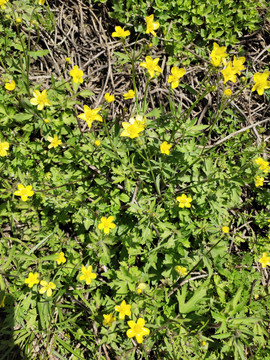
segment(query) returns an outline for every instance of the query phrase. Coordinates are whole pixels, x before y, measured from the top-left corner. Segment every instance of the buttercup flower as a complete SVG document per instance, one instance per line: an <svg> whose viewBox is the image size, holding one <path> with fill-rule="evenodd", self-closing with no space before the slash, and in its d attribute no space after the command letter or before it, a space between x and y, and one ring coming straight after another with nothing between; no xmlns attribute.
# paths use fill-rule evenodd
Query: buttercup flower
<svg viewBox="0 0 270 360"><path fill-rule="evenodd" d="M49 136L47 139L50 143L48 147L49 149L53 147L55 148L59 146L58 145L62 144L62 141L58 139L57 135L55 133L53 138Z"/></svg>
<svg viewBox="0 0 270 360"><path fill-rule="evenodd" d="M123 96L125 100L134 98L135 96L135 92L133 90L129 90L127 94L126 92Z"/></svg>
<svg viewBox="0 0 270 360"><path fill-rule="evenodd" d="M27 201L27 198L33 196L34 192L32 190L32 186L29 186L31 185L24 187L22 184L18 184L18 190L14 192L14 195L17 196L21 196L21 200L23 201Z"/></svg>
<svg viewBox="0 0 270 360"><path fill-rule="evenodd" d="M71 59L68 57L66 57L65 60L68 64L71 64Z"/></svg>
<svg viewBox="0 0 270 360"><path fill-rule="evenodd" d="M148 17L146 17L146 25L147 23L146 34L147 34L151 33L155 38L156 36L156 34L154 30L157 30L159 28L160 24L159 22L154 22L154 16L153 14Z"/></svg>
<svg viewBox="0 0 270 360"><path fill-rule="evenodd" d="M28 276L29 277L25 279L25 283L28 284L28 287L31 288L36 284L40 283L38 279L39 275L37 272L33 274L31 271Z"/></svg>
<svg viewBox="0 0 270 360"><path fill-rule="evenodd" d="M171 70L172 75L169 75L168 82L172 84L171 85L172 89L176 88L179 84L179 79L185 75L186 71L184 68L179 68L175 66L173 66Z"/></svg>
<svg viewBox="0 0 270 360"><path fill-rule="evenodd" d="M3 156L7 156L7 150L9 150L9 143L5 141L6 142L0 142L0 156L5 157Z"/></svg>
<svg viewBox="0 0 270 360"><path fill-rule="evenodd" d="M46 292L47 297L50 297L52 294L52 289L53 291L56 287L56 286L53 282L49 282L49 283L44 280L40 281L40 283L42 287L39 291L40 294L44 294Z"/></svg>
<svg viewBox="0 0 270 360"><path fill-rule="evenodd" d="M21 23L22 19L20 18L16 18L16 23L19 24Z"/></svg>
<svg viewBox="0 0 270 360"><path fill-rule="evenodd" d="M223 46L224 47L220 47L217 43L214 42L213 47L213 49L210 55L211 59L211 64L216 67L218 67L221 63L222 59L226 58L228 55L226 52L227 48Z"/></svg>
<svg viewBox="0 0 270 360"><path fill-rule="evenodd" d="M80 281L85 280L87 285L90 285L92 279L96 279L97 275L94 273L92 273L92 266L88 266L87 268L84 266L82 266L81 271L83 275L82 274L79 278Z"/></svg>
<svg viewBox="0 0 270 360"><path fill-rule="evenodd" d="M69 74L72 76L74 83L83 83L83 71L78 68L78 65L75 65L73 69L71 70Z"/></svg>
<svg viewBox="0 0 270 360"><path fill-rule="evenodd" d="M259 170L263 170L264 173L268 173L270 170L269 162L266 161L260 157L254 160L254 162L259 166Z"/></svg>
<svg viewBox="0 0 270 360"><path fill-rule="evenodd" d="M92 123L94 120L98 121L103 122L103 121L102 117L97 113L101 110L101 107L92 110L86 105L84 105L84 113L83 113L79 115L78 114L78 118L85 120L91 130Z"/></svg>
<svg viewBox="0 0 270 360"><path fill-rule="evenodd" d="M94 144L96 145L94 146L98 146L97 147L101 145L101 142L98 140L96 140Z"/></svg>
<svg viewBox="0 0 270 360"><path fill-rule="evenodd" d="M112 313L111 313L107 315L105 314L103 314L104 319L103 324L104 326L108 325L110 328L112 325L112 323L116 320L115 316L114 318Z"/></svg>
<svg viewBox="0 0 270 360"><path fill-rule="evenodd" d="M179 206L180 208L184 208L185 207L190 208L191 206L190 202L192 202L192 198L188 197L184 194L183 194L175 199L178 201L179 201Z"/></svg>
<svg viewBox="0 0 270 360"><path fill-rule="evenodd" d="M227 88L229 89L225 89L224 92L224 94L226 97L230 97L232 93L231 89Z"/></svg>
<svg viewBox="0 0 270 360"><path fill-rule="evenodd" d="M14 80L11 80L5 84L5 88L10 91L13 91L15 88L16 84Z"/></svg>
<svg viewBox="0 0 270 360"><path fill-rule="evenodd" d="M144 327L145 323L145 320L141 318L139 318L137 322L130 320L132 321L128 321L128 325L130 328L126 333L129 338L131 338L135 336L138 343L142 343L143 339L143 336L149 335L150 334L150 330L149 329Z"/></svg>
<svg viewBox="0 0 270 360"><path fill-rule="evenodd" d="M256 73L253 75L253 79L255 83L255 84L252 89L252 91L258 90L257 91L257 92L259 95L263 95L264 94L264 90L270 88L270 81L267 80L268 76L269 78L270 72L268 71L266 71L261 74L262 73Z"/></svg>
<svg viewBox="0 0 270 360"><path fill-rule="evenodd" d="M187 269L184 267L182 267L178 265L179 266L175 266L175 268L174 268L177 273L181 276L183 276L187 275Z"/></svg>
<svg viewBox="0 0 270 360"><path fill-rule="evenodd" d="M256 187L263 186L264 178L259 176L256 176L255 181L255 185Z"/></svg>
<svg viewBox="0 0 270 360"><path fill-rule="evenodd" d="M145 60L146 61L141 63L138 65L147 69L151 79L152 78L155 76L155 73L162 73L162 69L157 65L159 61L159 58L153 59L149 56L146 56Z"/></svg>
<svg viewBox="0 0 270 360"><path fill-rule="evenodd" d="M112 37L117 37L124 38L130 35L130 31L127 30L126 32L122 27L118 26L115 27L115 32L112 33Z"/></svg>
<svg viewBox="0 0 270 360"><path fill-rule="evenodd" d="M147 285L146 283L139 283L137 288L136 291L139 295L140 294L146 289Z"/></svg>
<svg viewBox="0 0 270 360"><path fill-rule="evenodd" d="M109 103L113 102L115 99L114 95L107 93L104 95L105 102L106 101Z"/></svg>
<svg viewBox="0 0 270 360"><path fill-rule="evenodd" d="M170 154L170 149L172 145L167 143L167 141L165 141L160 145L160 149L161 153L168 155Z"/></svg>
<svg viewBox="0 0 270 360"><path fill-rule="evenodd" d="M6 7L6 3L10 0L0 0L0 5L2 10L3 8L3 11Z"/></svg>
<svg viewBox="0 0 270 360"><path fill-rule="evenodd" d="M44 5L45 4L45 0L39 0L39 5Z"/></svg>
<svg viewBox="0 0 270 360"><path fill-rule="evenodd" d="M34 90L33 94L34 96L35 97L30 99L30 103L33 105L38 105L37 109L39 110L43 110L44 106L50 106L51 104L47 96L47 91L45 90L43 90L41 94L40 91L36 90Z"/></svg>
<svg viewBox="0 0 270 360"><path fill-rule="evenodd" d="M265 268L267 265L270 266L270 257L267 257L267 253L263 253L262 259L261 257L259 260L259 261L262 265L262 268Z"/></svg>
<svg viewBox="0 0 270 360"><path fill-rule="evenodd" d="M229 227L225 226L222 227L222 232L225 233L229 233Z"/></svg>
<svg viewBox="0 0 270 360"><path fill-rule="evenodd" d="M45 119L44 120L45 123L50 123L50 119L47 118Z"/></svg>
<svg viewBox="0 0 270 360"><path fill-rule="evenodd" d="M109 216L108 218L104 217L101 218L101 222L98 226L99 229L104 231L105 234L109 234L110 230L110 229L114 229L116 226L113 222L114 219L113 216Z"/></svg>
<svg viewBox="0 0 270 360"><path fill-rule="evenodd" d="M119 312L119 318L120 320L124 320L125 318L125 316L129 316L130 318L131 314L131 305L126 304L126 302L124 299L121 304L119 305L121 306L115 306L115 311Z"/></svg>
<svg viewBox="0 0 270 360"><path fill-rule="evenodd" d="M230 60L224 70L221 70L221 72L224 78L224 85L227 81L231 81L235 83L237 78L236 79L237 70L232 66L232 62Z"/></svg>
<svg viewBox="0 0 270 360"><path fill-rule="evenodd" d="M58 264L59 266L61 263L65 263L66 261L66 259L63 252L58 253L54 254L58 256L56 259L56 261Z"/></svg>
<svg viewBox="0 0 270 360"><path fill-rule="evenodd" d="M129 122L123 122L122 125L124 129L120 136L123 136L133 138L131 139L138 137L140 132L144 131L144 130L146 126L146 120L145 116L144 118L140 115L138 115L134 118L130 118Z"/></svg>
<svg viewBox="0 0 270 360"><path fill-rule="evenodd" d="M245 61L245 57L242 57L238 58L234 56L233 65L233 67L237 74L240 75L242 71L246 69L243 65Z"/></svg>

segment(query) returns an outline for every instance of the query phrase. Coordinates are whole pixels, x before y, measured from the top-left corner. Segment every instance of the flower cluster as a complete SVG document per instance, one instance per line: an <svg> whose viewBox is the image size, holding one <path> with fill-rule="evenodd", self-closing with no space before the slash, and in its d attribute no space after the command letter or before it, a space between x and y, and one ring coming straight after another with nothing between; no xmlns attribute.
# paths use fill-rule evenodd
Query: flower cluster
<svg viewBox="0 0 270 360"><path fill-rule="evenodd" d="M246 69L243 65L245 61L245 57L236 58L234 55L234 59L232 63L230 60L227 64L227 65L224 70L221 70L221 72L224 78L224 84L226 84L226 82L231 81L235 83L237 79L236 74L240 75L242 71Z"/></svg>
<svg viewBox="0 0 270 360"><path fill-rule="evenodd" d="M52 282L48 282L44 280L39 281L38 276L39 278L39 274L37 272L35 273L30 272L28 276L29 277L25 279L25 284L27 284L29 288L32 288L35 284L39 284L42 286L40 290L39 291L40 294L42 294L46 293L47 297L50 297L52 294L52 289L53 291L56 287L56 285Z"/></svg>
<svg viewBox="0 0 270 360"><path fill-rule="evenodd" d="M259 166L259 170L260 170L267 174L270 170L269 162L265 160L260 157L258 158L257 158L253 161Z"/></svg>
<svg viewBox="0 0 270 360"><path fill-rule="evenodd" d="M140 132L144 131L146 126L146 118L141 116L142 115L136 115L136 117L134 119L133 117L129 119L129 122L123 122L122 125L124 129L124 130L121 134L121 136L128 137L132 138L131 139L135 138L139 136Z"/></svg>

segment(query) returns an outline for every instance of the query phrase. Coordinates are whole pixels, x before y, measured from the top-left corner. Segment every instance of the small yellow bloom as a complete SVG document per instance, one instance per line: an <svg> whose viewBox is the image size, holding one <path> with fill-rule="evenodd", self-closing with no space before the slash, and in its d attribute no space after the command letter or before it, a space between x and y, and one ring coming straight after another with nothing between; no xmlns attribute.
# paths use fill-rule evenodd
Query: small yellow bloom
<svg viewBox="0 0 270 360"><path fill-rule="evenodd" d="M6 142L0 142L0 156L2 157L7 156L7 150L9 150L9 143L5 141Z"/></svg>
<svg viewBox="0 0 270 360"><path fill-rule="evenodd" d="M236 76L237 72L237 70L232 66L232 62L230 61L229 61L226 68L223 70L221 70L221 72L224 78L224 83L225 85L227 81L231 81L235 83L237 78Z"/></svg>
<svg viewBox="0 0 270 360"><path fill-rule="evenodd" d="M239 75L241 75L241 71L245 70L246 69L243 65L245 61L245 57L242 57L238 58L234 56L233 65L233 66L235 70L238 74Z"/></svg>
<svg viewBox="0 0 270 360"><path fill-rule="evenodd" d="M37 272L33 274L31 271L28 276L29 277L25 279L25 283L28 284L28 287L31 288L36 284L40 283L38 279L39 275Z"/></svg>
<svg viewBox="0 0 270 360"><path fill-rule="evenodd" d="M47 297L50 297L52 294L52 289L53 291L56 287L56 286L53 282L49 282L49 283L44 280L40 281L40 283L42 287L39 291L40 294L44 294L46 292Z"/></svg>
<svg viewBox="0 0 270 360"><path fill-rule="evenodd" d="M69 74L72 76L74 83L83 83L83 71L78 68L78 65L75 65L73 69L71 70Z"/></svg>
<svg viewBox="0 0 270 360"><path fill-rule="evenodd" d="M96 140L94 144L95 144L95 146L99 147L101 144L102 143L98 140Z"/></svg>
<svg viewBox="0 0 270 360"><path fill-rule="evenodd" d="M6 7L6 3L10 0L0 0L0 5L2 10L3 8L3 11Z"/></svg>
<svg viewBox="0 0 270 360"><path fill-rule="evenodd" d="M16 18L16 23L19 24L21 23L22 19L20 18Z"/></svg>
<svg viewBox="0 0 270 360"><path fill-rule="evenodd" d="M160 145L160 149L161 153L168 155L170 154L170 149L172 146L172 145L167 143L167 141L165 141Z"/></svg>
<svg viewBox="0 0 270 360"><path fill-rule="evenodd" d="M222 232L225 233L229 233L229 227L225 226L222 227Z"/></svg>
<svg viewBox="0 0 270 360"><path fill-rule="evenodd" d="M48 146L49 150L50 149L53 147L55 148L62 144L62 141L58 139L57 135L55 133L53 139L50 135L47 139L50 143Z"/></svg>
<svg viewBox="0 0 270 360"><path fill-rule="evenodd" d="M264 178L259 176L256 176L255 181L255 185L256 187L263 186Z"/></svg>
<svg viewBox="0 0 270 360"><path fill-rule="evenodd" d="M268 71L266 71L261 74L262 73L256 73L253 75L253 79L255 83L255 84L252 89L252 92L256 90L259 95L263 95L264 94L264 90L270 88L270 81L267 80L268 76L269 78L270 72Z"/></svg>
<svg viewBox="0 0 270 360"><path fill-rule="evenodd" d="M270 266L270 257L267 257L267 253L263 253L262 259L261 257L259 260L259 261L262 265L262 268L265 268L266 266Z"/></svg>
<svg viewBox="0 0 270 360"><path fill-rule="evenodd" d="M213 49L210 55L211 59L211 64L216 67L217 67L221 64L222 60L228 56L228 55L226 52L227 48L223 46L224 47L220 47L217 43L214 42L213 47Z"/></svg>
<svg viewBox="0 0 270 360"><path fill-rule="evenodd" d="M45 4L45 0L39 0L39 5L44 5Z"/></svg>
<svg viewBox="0 0 270 360"><path fill-rule="evenodd" d="M62 262L64 264L66 261L66 259L63 252L58 253L54 254L58 256L56 259L56 261L58 264L59 266Z"/></svg>
<svg viewBox="0 0 270 360"><path fill-rule="evenodd" d="M107 101L109 103L113 102L115 99L114 95L110 94L111 93L106 93L104 96L105 101Z"/></svg>
<svg viewBox="0 0 270 360"><path fill-rule="evenodd" d="M32 190L32 186L29 186L31 185L24 187L22 184L18 184L18 190L14 192L14 195L17 196L21 196L21 200L23 201L27 201L27 198L33 196L34 192Z"/></svg>
<svg viewBox="0 0 270 360"><path fill-rule="evenodd" d="M259 166L259 170L261 170L265 173L267 174L270 170L269 162L268 162L260 157L254 160L254 162Z"/></svg>
<svg viewBox="0 0 270 360"><path fill-rule="evenodd" d="M119 318L120 320L124 320L125 318L125 316L129 316L130 318L131 314L131 305L126 304L126 302L124 299L121 304L119 305L121 306L115 306L115 311L119 312Z"/></svg>
<svg viewBox="0 0 270 360"><path fill-rule="evenodd" d="M187 269L184 267L182 267L178 265L179 266L175 266L175 268L174 268L177 273L181 276L186 276L187 274Z"/></svg>
<svg viewBox="0 0 270 360"><path fill-rule="evenodd" d="M112 33L112 37L117 37L124 38L130 35L130 31L127 30L126 32L122 27L118 26L115 27L115 32Z"/></svg>
<svg viewBox="0 0 270 360"><path fill-rule="evenodd" d="M179 206L180 208L184 208L185 207L190 208L191 206L190 202L192 202L192 198L188 197L184 194L183 194L175 199L178 201L179 201Z"/></svg>
<svg viewBox="0 0 270 360"><path fill-rule="evenodd" d="M79 278L80 281L85 280L87 285L90 285L92 279L96 279L97 275L94 273L92 273L92 266L88 266L87 268L84 266L82 266L81 271L83 275L82 274Z"/></svg>
<svg viewBox="0 0 270 360"><path fill-rule="evenodd" d="M155 38L157 36L154 30L157 30L159 28L160 24L159 22L154 22L154 16L153 14L148 17L146 17L146 22L147 26L146 31L145 33L147 34L151 33Z"/></svg>
<svg viewBox="0 0 270 360"><path fill-rule="evenodd" d="M108 218L104 217L101 218L101 222L98 226L99 229L104 231L105 234L109 234L110 230L110 229L114 229L116 226L113 222L114 219L113 216L109 216Z"/></svg>
<svg viewBox="0 0 270 360"><path fill-rule="evenodd" d="M16 85L15 81L14 80L10 80L9 82L5 84L5 88L10 91L13 91L15 89Z"/></svg>
<svg viewBox="0 0 270 360"><path fill-rule="evenodd" d="M101 110L101 107L92 110L86 105L84 105L84 113L83 113L79 115L78 114L78 118L85 120L88 125L89 129L91 129L92 123L92 122L96 120L97 121L103 122L103 120L101 116L97 113Z"/></svg>
<svg viewBox="0 0 270 360"><path fill-rule="evenodd" d="M68 57L66 57L65 60L68 64L71 64L71 59Z"/></svg>
<svg viewBox="0 0 270 360"><path fill-rule="evenodd" d="M45 123L50 123L50 119L47 118L45 119L44 120Z"/></svg>
<svg viewBox="0 0 270 360"><path fill-rule="evenodd" d="M232 93L232 90L228 88L224 90L224 94L226 97L230 97Z"/></svg>
<svg viewBox="0 0 270 360"><path fill-rule="evenodd" d="M146 61L141 63L138 65L147 69L150 76L150 78L152 78L154 77L156 73L162 73L162 69L157 65L160 59L159 58L153 59L149 56L146 56L145 60Z"/></svg>
<svg viewBox="0 0 270 360"><path fill-rule="evenodd" d="M201 344L204 348L207 344L206 341L202 341Z"/></svg>
<svg viewBox="0 0 270 360"><path fill-rule="evenodd" d="M30 99L30 103L33 105L38 105L37 109L39 110L43 110L44 106L50 106L51 104L47 96L47 91L45 90L43 90L41 94L40 91L36 90L34 90L33 94L34 96L35 97Z"/></svg>
<svg viewBox="0 0 270 360"><path fill-rule="evenodd" d="M257 300L259 297L259 295L258 294L254 294L254 298Z"/></svg>
<svg viewBox="0 0 270 360"><path fill-rule="evenodd" d="M173 66L171 70L172 75L169 75L168 82L172 84L171 85L172 89L176 88L179 84L179 79L185 75L186 71L184 68L179 68L175 66Z"/></svg>
<svg viewBox="0 0 270 360"><path fill-rule="evenodd" d="M136 117L134 119L133 117L129 119L129 122L123 122L122 125L124 129L120 136L130 137L132 139L138 137L140 132L144 131L146 126L146 118L141 116L142 115L136 115Z"/></svg>
<svg viewBox="0 0 270 360"><path fill-rule="evenodd" d="M4 308L5 307L5 303L6 295L4 295L0 304L0 308L3 307Z"/></svg>
<svg viewBox="0 0 270 360"><path fill-rule="evenodd" d="M129 90L128 92L123 95L123 96L125 100L134 98L135 96L135 92L133 90Z"/></svg>
<svg viewBox="0 0 270 360"><path fill-rule="evenodd" d="M104 326L108 325L110 328L112 325L112 323L116 320L115 316L114 318L112 313L111 313L107 315L105 314L103 314L104 319L103 324Z"/></svg>
<svg viewBox="0 0 270 360"><path fill-rule="evenodd" d="M140 294L146 289L147 285L146 283L139 283L137 288L136 291L139 295Z"/></svg>
<svg viewBox="0 0 270 360"><path fill-rule="evenodd" d="M38 26L38 22L34 19L33 21L32 19L32 25L37 26Z"/></svg>
<svg viewBox="0 0 270 360"><path fill-rule="evenodd" d="M144 327L145 323L145 320L141 318L139 318L137 322L130 320L132 321L128 321L128 325L130 328L126 333L129 338L131 338L135 336L137 341L139 344L142 343L143 339L143 336L146 336L150 334L150 330L149 329Z"/></svg>

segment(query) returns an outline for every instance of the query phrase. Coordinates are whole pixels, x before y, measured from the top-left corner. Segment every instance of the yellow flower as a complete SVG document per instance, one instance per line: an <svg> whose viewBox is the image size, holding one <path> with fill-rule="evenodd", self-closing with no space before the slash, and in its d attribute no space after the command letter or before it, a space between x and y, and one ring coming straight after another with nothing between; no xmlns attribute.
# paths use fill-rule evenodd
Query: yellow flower
<svg viewBox="0 0 270 360"><path fill-rule="evenodd" d="M35 97L30 99L30 103L33 105L38 105L37 109L39 110L43 110L44 106L50 106L51 104L47 96L47 91L45 90L43 90L41 94L40 91L36 90L34 90L33 94L34 96Z"/></svg>
<svg viewBox="0 0 270 360"><path fill-rule="evenodd" d="M270 263L270 257L267 257L267 253L263 253L262 259L261 257L259 260L259 261L262 265L262 268L264 268L268 265L269 267Z"/></svg>
<svg viewBox="0 0 270 360"><path fill-rule="evenodd" d="M155 38L156 36L156 34L154 30L157 30L159 28L160 24L159 22L154 22L154 16L153 14L148 17L146 17L146 22L147 26L146 31L145 33L147 34L151 33Z"/></svg>
<svg viewBox="0 0 270 360"><path fill-rule="evenodd" d="M113 102L115 99L114 95L110 94L111 93L106 93L104 96L105 101L107 101L109 103Z"/></svg>
<svg viewBox="0 0 270 360"><path fill-rule="evenodd" d="M124 38L130 35L130 31L127 30L126 32L122 27L118 26L115 27L115 32L112 33L112 37L117 37Z"/></svg>
<svg viewBox="0 0 270 360"><path fill-rule="evenodd" d="M181 276L183 276L187 275L187 269L184 267L182 267L178 265L179 266L175 266L175 268L174 268L177 273Z"/></svg>
<svg viewBox="0 0 270 360"><path fill-rule="evenodd" d="M266 161L260 157L254 160L254 162L259 166L259 170L263 170L264 173L268 173L270 170L269 162Z"/></svg>
<svg viewBox="0 0 270 360"><path fill-rule="evenodd" d="M165 141L160 145L160 149L161 153L168 155L170 154L170 149L172 145L167 143L167 141Z"/></svg>
<svg viewBox="0 0 270 360"><path fill-rule="evenodd" d="M0 304L0 308L3 307L4 308L5 307L5 303L6 295L4 295L2 299Z"/></svg>
<svg viewBox="0 0 270 360"><path fill-rule="evenodd" d="M83 83L83 77L82 79L83 73L83 71L78 68L78 65L75 65L73 69L71 70L69 74L72 76L74 83Z"/></svg>
<svg viewBox="0 0 270 360"><path fill-rule="evenodd" d="M22 184L18 184L18 190L14 192L14 195L17 196L21 196L21 200L23 201L27 201L27 198L33 196L34 192L32 190L32 186L29 186L31 185L24 187Z"/></svg>
<svg viewBox="0 0 270 360"><path fill-rule="evenodd" d="M202 341L201 344L204 348L207 344L206 341Z"/></svg>
<svg viewBox="0 0 270 360"><path fill-rule="evenodd" d="M229 233L229 227L225 226L222 227L222 232L225 233Z"/></svg>
<svg viewBox="0 0 270 360"><path fill-rule="evenodd" d="M123 122L122 125L124 129L120 136L130 137L132 139L138 137L140 132L144 131L144 130L146 126L146 118L141 116L142 115L136 115L136 117L134 118L130 118L129 122Z"/></svg>
<svg viewBox="0 0 270 360"><path fill-rule="evenodd" d="M245 61L245 57L242 57L238 58L234 56L233 64L234 70L235 68L236 74L237 72L239 76L242 73L239 71L242 71L246 69L243 65Z"/></svg>
<svg viewBox="0 0 270 360"><path fill-rule="evenodd" d="M179 68L175 66L173 66L171 70L172 75L169 75L168 82L172 84L171 85L172 89L176 88L179 84L179 79L185 75L186 71L184 68Z"/></svg>
<svg viewBox="0 0 270 360"><path fill-rule="evenodd" d="M133 90L129 90L127 94L126 92L123 96L125 100L134 98L135 96L135 92Z"/></svg>
<svg viewBox="0 0 270 360"><path fill-rule="evenodd" d="M259 176L256 176L255 181L255 185L256 187L263 186L264 178Z"/></svg>
<svg viewBox="0 0 270 360"><path fill-rule="evenodd" d="M71 59L68 57L66 57L65 60L68 64L71 64Z"/></svg>
<svg viewBox="0 0 270 360"><path fill-rule="evenodd" d="M218 44L214 42L213 47L213 49L210 55L211 59L211 64L216 67L218 67L221 63L222 59L223 59L229 55L226 52L227 48L223 46L224 47L219 47L219 45Z"/></svg>
<svg viewBox="0 0 270 360"><path fill-rule="evenodd" d="M39 0L39 5L44 5L45 4L45 0Z"/></svg>
<svg viewBox="0 0 270 360"><path fill-rule="evenodd" d="M139 295L140 294L146 289L147 285L146 283L139 283L137 288L136 291Z"/></svg>
<svg viewBox="0 0 270 360"><path fill-rule="evenodd" d="M225 89L224 92L224 94L226 97L230 97L232 93L231 89L227 88L229 89Z"/></svg>
<svg viewBox="0 0 270 360"><path fill-rule="evenodd" d="M78 118L85 120L91 130L92 123L94 120L98 121L103 122L103 121L102 117L97 113L101 110L101 107L92 110L86 105L84 105L84 113L83 113L79 115L78 114Z"/></svg>
<svg viewBox="0 0 270 360"><path fill-rule="evenodd" d="M236 79L237 69L236 71L234 67L232 67L232 63L233 62L229 61L226 68L223 70L221 70L221 72L224 78L224 85L227 81L231 81L235 83L237 78Z"/></svg>
<svg viewBox="0 0 270 360"><path fill-rule="evenodd" d="M180 208L184 208L185 207L190 208L191 206L190 202L192 202L192 198L188 197L184 194L183 194L175 199L178 201L179 201L179 206Z"/></svg>
<svg viewBox="0 0 270 360"><path fill-rule="evenodd" d="M28 287L31 288L36 284L40 283L38 279L39 275L37 272L33 274L31 271L28 276L29 277L25 279L25 283L28 284Z"/></svg>
<svg viewBox="0 0 270 360"><path fill-rule="evenodd" d="M50 297L52 294L52 289L53 291L56 287L56 286L53 282L49 282L49 283L44 280L40 281L40 283L42 287L39 291L40 294L44 294L46 292L47 297Z"/></svg>
<svg viewBox="0 0 270 360"><path fill-rule="evenodd" d="M112 323L116 320L115 316L114 318L112 313L111 313L107 315L105 314L103 314L104 319L103 324L104 326L108 325L110 328L112 325Z"/></svg>
<svg viewBox="0 0 270 360"><path fill-rule="evenodd" d="M55 133L53 138L49 136L47 139L50 143L48 146L48 147L50 150L53 146L54 148L58 147L58 145L62 144L62 141L58 139L57 135Z"/></svg>
<svg viewBox="0 0 270 360"><path fill-rule="evenodd" d="M142 343L143 339L143 336L149 335L150 334L150 330L149 329L144 327L145 323L145 320L141 318L139 318L137 322L137 323L134 321L128 321L128 325L130 328L126 333L129 338L131 338L135 336L137 341L139 344Z"/></svg>
<svg viewBox="0 0 270 360"><path fill-rule="evenodd" d="M119 305L121 306L115 306L115 311L119 312L119 318L120 320L124 320L125 318L125 316L129 316L130 318L131 314L131 305L126 304L126 302L124 299L121 304Z"/></svg>
<svg viewBox="0 0 270 360"><path fill-rule="evenodd" d="M6 142L0 142L0 156L5 157L3 156L7 156L7 150L9 150L9 143L5 141Z"/></svg>
<svg viewBox="0 0 270 360"><path fill-rule="evenodd" d="M94 146L98 146L97 147L101 145L101 142L98 140L96 140L94 144L96 145Z"/></svg>
<svg viewBox="0 0 270 360"><path fill-rule="evenodd" d="M147 62L143 62L138 65L147 69L151 79L152 78L155 76L155 72L158 73L162 73L162 69L157 65L159 61L159 58L153 59L149 56L146 56L145 61Z"/></svg>
<svg viewBox="0 0 270 360"><path fill-rule="evenodd" d="M14 90L16 85L15 81L13 80L9 81L9 82L5 84L5 88L10 91Z"/></svg>
<svg viewBox="0 0 270 360"><path fill-rule="evenodd" d="M270 88L270 81L267 80L268 76L269 78L270 72L268 71L266 71L261 74L262 73L256 73L253 75L253 79L255 83L255 84L252 89L252 91L258 90L257 91L257 92L259 95L263 95L264 94L264 90Z"/></svg>
<svg viewBox="0 0 270 360"><path fill-rule="evenodd" d="M47 118L45 119L44 120L45 123L50 123L50 119Z"/></svg>
<svg viewBox="0 0 270 360"><path fill-rule="evenodd" d="M66 259L63 252L58 253L54 254L58 256L56 259L56 261L58 264L59 266L62 262L64 264L66 261Z"/></svg>
<svg viewBox="0 0 270 360"><path fill-rule="evenodd" d="M92 266L88 266L87 268L84 266L82 266L81 271L83 275L82 274L79 278L80 281L85 280L87 285L90 285L92 279L96 279L97 275L94 273L92 273Z"/></svg>
<svg viewBox="0 0 270 360"><path fill-rule="evenodd" d="M101 222L98 226L99 229L104 231L105 234L109 234L110 230L110 229L114 229L116 226L113 222L114 219L113 216L109 216L108 218L104 217L101 218Z"/></svg>
<svg viewBox="0 0 270 360"><path fill-rule="evenodd" d="M19 24L20 24L22 20L20 19L22 18L16 18L16 23Z"/></svg>
<svg viewBox="0 0 270 360"><path fill-rule="evenodd" d="M3 10L7 7L5 6L6 4L9 0L0 0L0 5L2 10L3 8Z"/></svg>

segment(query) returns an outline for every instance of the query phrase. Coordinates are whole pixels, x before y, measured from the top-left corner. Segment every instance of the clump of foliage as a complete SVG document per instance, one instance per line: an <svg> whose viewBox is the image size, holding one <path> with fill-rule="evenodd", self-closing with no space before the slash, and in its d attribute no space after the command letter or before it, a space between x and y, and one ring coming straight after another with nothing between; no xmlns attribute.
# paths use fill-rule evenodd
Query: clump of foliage
<svg viewBox="0 0 270 360"><path fill-rule="evenodd" d="M0 352L4 358L12 358L12 351L26 359L67 358L72 355L76 359L243 359L248 358L260 359L269 352L269 291L264 275L270 265L269 190L265 186L270 168L265 156L268 150L264 141L257 147L250 129L267 125L267 119L245 127L230 106L244 92L253 92L260 99L270 89L269 70L241 76L246 68L244 56L231 57L226 48L214 43L204 75L197 88L185 83L186 69L173 66L166 82L167 104L149 102L152 84L161 80L163 73L159 58L154 58L152 47L135 44L133 49L125 43L131 31L116 26L111 36L122 45L122 50L115 53L122 65L128 64L132 77L129 92L119 95L106 93L99 106L94 106L94 94L84 86L88 80L83 71L67 57L59 78L52 74L48 88L41 82L34 83L30 76L33 64L49 52L31 47L30 34L39 31L38 16L45 1L40 0L23 12L19 2L4 2L1 15L4 44L0 51L1 65L5 71L1 76L0 99L0 149L1 187L0 222L1 228L0 259L0 314L2 322ZM212 92L221 100L202 118L193 117L193 110ZM125 109L110 120L110 115L117 97L125 98ZM146 34L156 35L160 24L151 15L147 20ZM189 100L185 106L176 100L176 92L180 87ZM28 32L21 31L22 21L28 25Z"/></svg>

